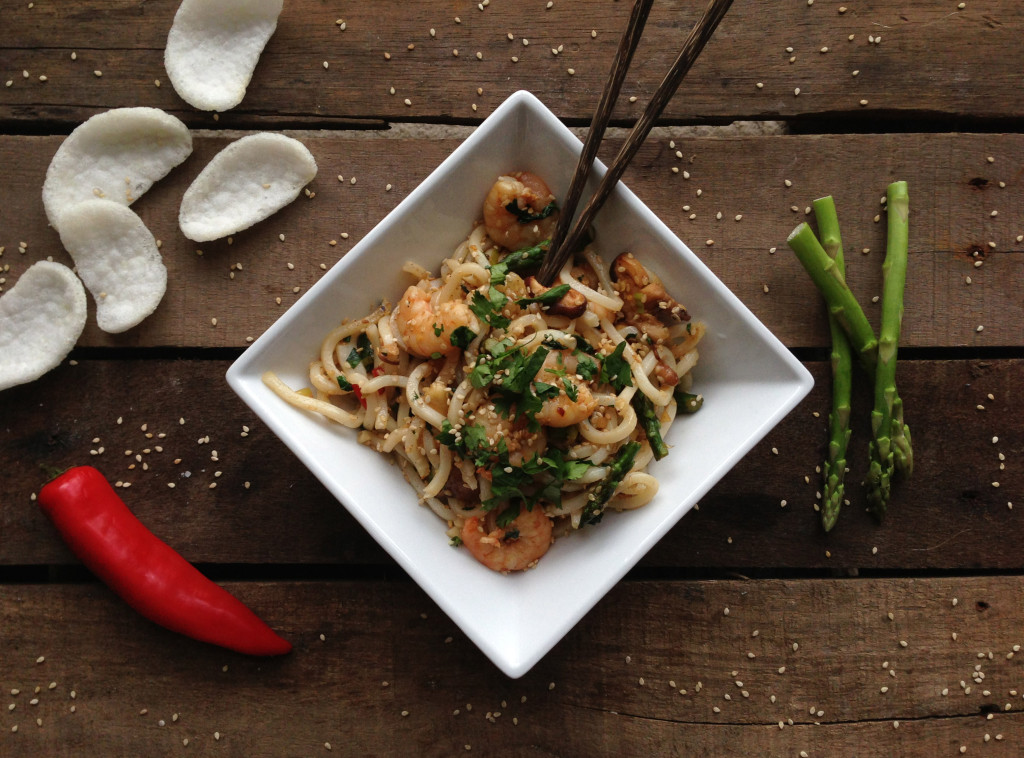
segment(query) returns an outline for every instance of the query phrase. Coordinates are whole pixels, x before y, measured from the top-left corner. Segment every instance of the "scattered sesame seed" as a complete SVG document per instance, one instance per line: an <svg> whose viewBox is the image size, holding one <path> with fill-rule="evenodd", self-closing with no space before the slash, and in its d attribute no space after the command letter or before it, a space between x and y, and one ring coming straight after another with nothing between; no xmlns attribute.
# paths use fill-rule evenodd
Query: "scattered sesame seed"
<svg viewBox="0 0 1024 758"><path fill-rule="evenodd" d="M93 72L94 76L98 77L102 77L102 71L100 70L94 70Z"/></svg>
<svg viewBox="0 0 1024 758"><path fill-rule="evenodd" d="M799 96L799 95L801 91L799 87L798 87L794 89L794 96Z"/></svg>

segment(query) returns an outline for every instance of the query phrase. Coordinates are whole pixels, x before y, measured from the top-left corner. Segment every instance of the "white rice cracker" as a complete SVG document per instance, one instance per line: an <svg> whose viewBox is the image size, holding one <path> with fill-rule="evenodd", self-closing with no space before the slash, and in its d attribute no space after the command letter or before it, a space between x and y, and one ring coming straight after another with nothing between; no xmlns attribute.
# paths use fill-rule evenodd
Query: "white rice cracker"
<svg viewBox="0 0 1024 758"><path fill-rule="evenodd" d="M256 133L242 138L230 144L216 155L195 179L183 196L179 214L180 227L185 236L196 242L215 240L245 229L265 219L293 201L317 173L317 165L310 151L298 140L276 133Z"/></svg>
<svg viewBox="0 0 1024 758"><path fill-rule="evenodd" d="M26 270L11 289L0 298L0 390L33 381L60 364L75 345L86 324L86 297L83 285L71 269L57 262L39 261Z"/></svg>
<svg viewBox="0 0 1024 758"><path fill-rule="evenodd" d="M263 49L275 30L284 0L183 0L177 11L167 39L164 61L168 77L179 96L194 107L205 111L226 111L241 102Z"/></svg>
<svg viewBox="0 0 1024 758"><path fill-rule="evenodd" d="M144 107L115 109L95 115L77 127L59 147L48 168L42 193L45 210L50 224L59 230L59 216L68 208L84 200L103 198L128 206L192 153L192 140L188 129L181 121L159 109Z"/></svg>
<svg viewBox="0 0 1024 758"><path fill-rule="evenodd" d="M97 325L107 333L120 333L135 326L155 310L166 291L167 272L153 236L143 222L133 211L112 201L95 199L80 203L63 213L60 234L62 243L74 260L77 272L95 299Z"/></svg>

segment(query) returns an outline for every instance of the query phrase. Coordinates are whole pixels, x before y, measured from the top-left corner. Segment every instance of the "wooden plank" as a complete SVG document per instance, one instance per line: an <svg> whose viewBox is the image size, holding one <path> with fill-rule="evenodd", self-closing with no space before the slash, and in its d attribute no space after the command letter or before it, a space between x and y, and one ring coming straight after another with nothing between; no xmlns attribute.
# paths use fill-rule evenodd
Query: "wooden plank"
<svg viewBox="0 0 1024 758"><path fill-rule="evenodd" d="M226 361L91 360L61 367L35 384L0 392L0 460L5 461L4 496L0 500L0 565L36 565L74 561L31 498L46 478L39 464L60 468L87 462L98 466L112 482L130 482L122 496L144 522L193 561L232 564L392 564L383 551L232 392L223 379ZM710 567L865 569L1018 569L1024 525L1020 515L1024 477L1019 461L1024 450L1019 419L1024 418L1024 360L997 361L903 361L899 369L900 384L914 438L916 470L911 481L897 485L887 521L881 528L864 512L865 500L859 483L866 468L867 417L871 406L865 382L858 383L848 479L849 504L832 534L823 535L814 508L819 482L815 468L825 456L830 387L826 363L809 364L817 383L811 395L702 500L699 512L692 512L655 547L641 565L647 568ZM673 454L686 455L685 442Z"/></svg>
<svg viewBox="0 0 1024 758"><path fill-rule="evenodd" d="M880 291L885 225L879 198L895 177L910 181L912 211L911 256L902 345L911 347L1024 345L1024 303L1017 293L1024 289L1024 191L1019 156L1024 153L1024 135L872 135L703 138L668 132L647 143L626 175L626 182L782 340L791 347L828 345L824 311L810 281L786 247L785 239L814 197L835 194L850 260L848 279L872 320L879 312L870 299ZM302 199L233 240L196 245L177 230L177 211L184 189L229 138L197 134L195 154L133 206L160 241L169 272L169 290L156 314L123 335L106 335L90 323L79 344L89 346L240 346L260 334L457 146L457 140L352 138L321 132L299 134L317 158L321 173L309 187L316 197ZM70 263L55 232L47 227L40 197L43 177L61 138L0 137L0 164L8 168L0 193L0 260L8 286L31 262L47 256Z"/></svg>
<svg viewBox="0 0 1024 758"><path fill-rule="evenodd" d="M368 117L390 120L463 119L475 123L515 90L528 88L554 107L560 117L588 123L628 12L628 3L556 3L547 11L509 3L492 3L481 13L473 3L403 2L350 4L340 9L310 0L288 2L241 105L224 117L224 124L251 123L264 115L329 120ZM781 3L766 14L759 0L738 0L663 116L669 121L798 118L842 115L846 122L875 123L879 117L1020 118L1024 111L1024 96L1019 89L1018 40L1024 28L1024 10L1016 0L994 0L959 7L925 0L877 0L850 4L846 13L838 13L836 3ZM163 67L163 49L177 3L170 0L140 4L123 0L29 4L16 0L4 0L0 7L5 32L0 37L0 72L9 85L0 98L0 119L13 129L45 122L66 130L95 111L112 107L147 105L178 112L193 125L214 125L211 114L195 112L174 94ZM621 119L635 118L671 63L702 6L685 0L669 0L656 4L615 114ZM339 32L339 14L347 25Z"/></svg>
<svg viewBox="0 0 1024 758"><path fill-rule="evenodd" d="M235 584L227 586L296 644L293 654L278 660L249 659L181 638L145 622L100 585L0 585L5 654L0 669L5 706L0 717L0 749L7 756L127 754L161 756L190 751L252 756L317 755L330 751L362 755L451 755L464 752L509 755L796 755L921 756L972 754L1019 756L1024 735L1021 667L1013 647L1022 644L1018 608L1024 581L1018 576L976 578L621 583L534 669L518 681L505 678L413 584L404 582Z"/></svg>

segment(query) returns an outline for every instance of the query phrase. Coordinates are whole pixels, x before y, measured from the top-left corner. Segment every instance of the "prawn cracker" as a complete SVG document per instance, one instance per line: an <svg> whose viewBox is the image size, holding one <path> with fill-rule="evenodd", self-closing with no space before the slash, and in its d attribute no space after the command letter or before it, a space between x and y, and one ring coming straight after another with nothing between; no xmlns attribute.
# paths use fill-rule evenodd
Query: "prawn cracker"
<svg viewBox="0 0 1024 758"><path fill-rule="evenodd" d="M96 199L80 203L64 213L60 233L62 243L74 260L78 274L95 299L97 325L107 333L119 333L135 326L155 310L166 291L167 271L153 235L133 211L112 201Z"/></svg>
<svg viewBox="0 0 1024 758"><path fill-rule="evenodd" d="M274 32L283 6L283 0L183 0L176 13L166 42L164 64L173 87L180 97L197 109L209 111L225 111L239 104L242 100L264 47Z"/></svg>
<svg viewBox="0 0 1024 758"><path fill-rule="evenodd" d="M87 314L85 290L80 280L67 266L52 261L39 261L26 270L11 289L0 298L0 390L33 381L57 366L74 347L85 326Z"/></svg>
<svg viewBox="0 0 1024 758"><path fill-rule="evenodd" d="M215 240L250 227L267 218L296 199L304 186L316 176L318 166L309 150L298 140L276 133L259 133L244 137L230 144L215 156L196 178L183 196L179 214L179 224L186 237L197 242Z"/></svg>
<svg viewBox="0 0 1024 758"><path fill-rule="evenodd" d="M133 107L110 110L92 117L77 127L59 147L48 168L42 192L44 206L49 223L59 230L61 216L65 210L85 200L103 198L128 207L155 183L187 158L192 153L192 139L187 127L178 119L156 108Z"/></svg>

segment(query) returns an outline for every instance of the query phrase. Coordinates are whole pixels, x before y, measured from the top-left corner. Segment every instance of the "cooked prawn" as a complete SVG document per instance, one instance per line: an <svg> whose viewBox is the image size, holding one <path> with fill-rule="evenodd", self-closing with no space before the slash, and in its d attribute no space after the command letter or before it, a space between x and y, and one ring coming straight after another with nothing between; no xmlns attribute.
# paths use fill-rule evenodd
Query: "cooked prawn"
<svg viewBox="0 0 1024 758"><path fill-rule="evenodd" d="M578 359L568 351L553 351L546 357L539 374L540 379L559 388L559 395L544 400L542 407L535 415L535 420L544 426L555 427L567 427L581 422L591 416L598 407L598 402L586 383L575 379ZM566 390L567 384L575 397L570 397Z"/></svg>
<svg viewBox="0 0 1024 758"><path fill-rule="evenodd" d="M474 558L490 569L504 573L528 569L534 565L548 550L552 542L553 523L540 506L536 504L531 510L521 508L518 516L505 528L495 526L496 514L492 511L483 518L471 517L464 523L461 534L462 541Z"/></svg>
<svg viewBox="0 0 1024 758"><path fill-rule="evenodd" d="M491 404L483 404L474 410L467 422L478 424L484 428L488 440L493 440L496 445L498 440L504 441L509 457L509 463L514 466L520 466L528 459L545 454L547 443L543 428L531 433L528 420L524 415L514 419L498 413Z"/></svg>
<svg viewBox="0 0 1024 758"><path fill-rule="evenodd" d="M528 172L519 172L499 177L484 200L483 209L484 222L488 235L495 243L509 250L516 250L534 245L553 236L557 223L558 215L554 196L542 178Z"/></svg>
<svg viewBox="0 0 1024 758"><path fill-rule="evenodd" d="M435 310L429 293L414 284L403 294L393 317L393 325L408 352L422 358L445 356L456 353L459 349L451 344L450 337L455 329L464 326L475 331L479 329L476 318L466 303L455 300L442 302Z"/></svg>

